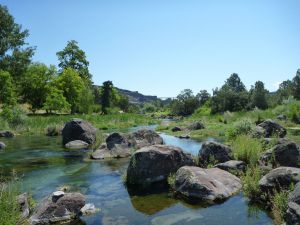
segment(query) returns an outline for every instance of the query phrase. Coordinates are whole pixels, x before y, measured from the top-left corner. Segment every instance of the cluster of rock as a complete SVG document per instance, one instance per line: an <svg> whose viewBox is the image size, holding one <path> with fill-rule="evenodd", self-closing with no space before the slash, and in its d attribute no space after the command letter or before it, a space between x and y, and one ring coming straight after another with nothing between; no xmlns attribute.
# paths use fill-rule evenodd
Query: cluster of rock
<svg viewBox="0 0 300 225"><path fill-rule="evenodd" d="M141 130L134 132L126 134L118 133L113 133L109 135L106 139L105 143L102 144L99 149L98 149L91 154L91 159L95 159L116 158L122 158L131 156L134 151L143 147L152 145L163 144L163 139L155 132L151 130L145 129L141 129Z"/></svg>
<svg viewBox="0 0 300 225"><path fill-rule="evenodd" d="M33 225L44 225L56 223L66 223L78 218L82 215L87 215L92 214L97 212L99 210L92 204L85 204L85 197L81 193L75 192L66 193L62 191L56 191L51 194L42 200L31 213L28 200L28 193L23 193L17 197L18 204L20 205L20 209L22 213L22 218L28 221L28 224Z"/></svg>

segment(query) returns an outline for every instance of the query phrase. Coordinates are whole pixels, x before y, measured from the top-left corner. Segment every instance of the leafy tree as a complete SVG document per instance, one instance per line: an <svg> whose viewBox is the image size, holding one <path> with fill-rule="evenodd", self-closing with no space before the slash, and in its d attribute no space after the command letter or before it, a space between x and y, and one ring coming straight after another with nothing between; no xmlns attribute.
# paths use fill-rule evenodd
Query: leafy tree
<svg viewBox="0 0 300 225"><path fill-rule="evenodd" d="M239 77L236 73L234 73L227 79L225 83L220 89L216 88L213 92L213 96L211 100L211 105L212 113L222 112L229 111L238 111L246 109L247 104L248 106L249 100L249 96L244 84L242 82Z"/></svg>
<svg viewBox="0 0 300 225"><path fill-rule="evenodd" d="M120 93L120 97L118 101L118 106L122 111L127 112L129 111L130 105L128 96L121 94Z"/></svg>
<svg viewBox="0 0 300 225"><path fill-rule="evenodd" d="M54 87L51 87L45 101L44 106L43 108L48 112L57 111L59 112L66 111L70 110L70 105L67 101L65 97L63 95L63 91L60 90Z"/></svg>
<svg viewBox="0 0 300 225"><path fill-rule="evenodd" d="M91 79L92 77L88 70L89 63L86 58L85 52L79 48L78 44L79 43L74 40L70 40L72 41L68 41L67 45L63 50L56 53L60 62L59 63L59 67L60 67L62 71L67 68L71 68L75 70L79 75L81 78L91 83Z"/></svg>
<svg viewBox="0 0 300 225"><path fill-rule="evenodd" d="M54 79L53 83L54 87L55 87L63 92L63 95L71 106L71 113L73 114L78 111L78 108L79 100L82 94L85 87L84 81L83 81L79 75L74 69L70 68L65 68L59 76Z"/></svg>
<svg viewBox="0 0 300 225"><path fill-rule="evenodd" d="M292 81L290 80L285 80L287 81L283 81L279 86L278 93L281 100L281 101L288 98L289 96L293 96L293 92L294 86Z"/></svg>
<svg viewBox="0 0 300 225"><path fill-rule="evenodd" d="M266 96L268 92L264 87L264 83L260 81L258 81L256 82L251 94L251 101L252 107L256 107L260 109L264 109L268 108L268 105Z"/></svg>
<svg viewBox="0 0 300 225"><path fill-rule="evenodd" d="M300 69L298 69L298 70L295 77L293 79L293 96L298 100L300 100Z"/></svg>
<svg viewBox="0 0 300 225"><path fill-rule="evenodd" d="M102 109L102 113L106 114L108 113L107 109L111 106L111 101L113 88L113 84L112 81L105 81L103 84L101 94L101 101Z"/></svg>
<svg viewBox="0 0 300 225"><path fill-rule="evenodd" d="M22 30L22 26L14 22L14 18L9 12L6 6L0 5L0 68L3 70L8 71L11 75L15 82L19 84L25 71L27 67L30 63L35 49L32 47L23 47L28 44L24 41L29 35L28 29Z"/></svg>
<svg viewBox="0 0 300 225"><path fill-rule="evenodd" d="M201 106L205 104L210 98L212 96L206 91L208 90L201 90L196 96L197 100L198 98L199 103Z"/></svg>
<svg viewBox="0 0 300 225"><path fill-rule="evenodd" d="M8 106L12 106L16 104L16 99L15 92L11 76L10 76L9 72L4 71L0 70L0 103L1 103Z"/></svg>
<svg viewBox="0 0 300 225"><path fill-rule="evenodd" d="M173 114L184 116L190 115L199 107L199 103L198 99L194 96L192 90L188 89L185 89L178 95L176 99L172 101L171 106L171 110Z"/></svg>
<svg viewBox="0 0 300 225"><path fill-rule="evenodd" d="M32 63L28 68L26 72L22 81L21 92L23 99L23 101L28 103L31 105L31 109L34 113L37 109L41 109L45 103L48 91L48 84L54 77L56 73L56 70L54 66L50 66L49 69L45 64L39 63Z"/></svg>
<svg viewBox="0 0 300 225"><path fill-rule="evenodd" d="M81 94L79 95L78 104L78 111L79 113L83 113L88 114L93 112L94 106L94 101L95 99L93 91L85 82L84 88L81 90Z"/></svg>

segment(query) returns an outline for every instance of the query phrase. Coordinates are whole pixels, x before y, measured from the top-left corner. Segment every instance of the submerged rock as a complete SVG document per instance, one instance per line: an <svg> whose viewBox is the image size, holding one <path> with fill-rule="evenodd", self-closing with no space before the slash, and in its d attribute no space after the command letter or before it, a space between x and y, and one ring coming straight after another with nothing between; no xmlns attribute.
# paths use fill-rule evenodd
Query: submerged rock
<svg viewBox="0 0 300 225"><path fill-rule="evenodd" d="M204 142L201 149L200 148L198 156L199 158L199 164L204 167L205 167L210 163L222 163L228 161L232 159L231 154L231 148L228 146L216 142L212 142L211 141L207 142Z"/></svg>
<svg viewBox="0 0 300 225"><path fill-rule="evenodd" d="M181 167L187 165L193 165L194 163L192 158L190 154L184 153L183 150L177 147L164 145L152 145L154 146L145 147L135 152L131 158L127 171L127 185L133 185L142 187L144 186L146 187L154 183L162 183L166 184L168 176L172 173L174 173Z"/></svg>
<svg viewBox="0 0 300 225"><path fill-rule="evenodd" d="M265 121L257 125L256 130L256 136L270 138L268 137L276 136L281 138L285 137L287 133L286 129L279 124L274 121L269 119L270 120L265 120Z"/></svg>
<svg viewBox="0 0 300 225"><path fill-rule="evenodd" d="M6 149L6 147L5 143L1 142L0 143L0 150L3 150L5 147Z"/></svg>
<svg viewBox="0 0 300 225"><path fill-rule="evenodd" d="M114 133L110 135L106 138L106 143L102 144L99 149L98 149L91 154L91 159L118 158L122 158L129 157L137 149L147 146L159 144L163 144L163 139L155 132L151 130L143 129L136 132L131 133L127 134L118 133Z"/></svg>
<svg viewBox="0 0 300 225"><path fill-rule="evenodd" d="M260 189L265 192L271 192L276 189L276 190L283 189L288 189L292 183L295 184L299 182L300 180L300 170L299 168L289 167L279 167L277 168L272 170L267 174L260 179L259 183Z"/></svg>
<svg viewBox="0 0 300 225"><path fill-rule="evenodd" d="M236 160L229 160L229 161L215 165L215 167L229 172L232 171L240 172L245 171L246 167L246 166L245 162Z"/></svg>
<svg viewBox="0 0 300 225"><path fill-rule="evenodd" d="M64 145L71 141L77 140L81 140L89 144L93 144L96 140L96 128L94 127L88 122L81 119L72 119L70 122L66 123L62 131L63 141L63 145Z"/></svg>
<svg viewBox="0 0 300 225"><path fill-rule="evenodd" d="M226 171L222 170L218 168L205 169L198 167L184 166L179 169L176 174L175 186L175 190L189 200L201 200L211 202L219 201L224 200L228 198L237 192L243 187L239 178Z"/></svg>
<svg viewBox="0 0 300 225"><path fill-rule="evenodd" d="M278 166L282 166L297 167L299 162L300 156L300 150L299 146L295 143L291 141L286 141L279 144L278 144L271 149L262 154L260 160L263 164L268 165L266 164L271 163L274 167Z"/></svg>
<svg viewBox="0 0 300 225"><path fill-rule="evenodd" d="M79 140L73 140L75 141L71 141L66 144L65 145L66 148L71 149L83 149L88 148L89 144L83 141Z"/></svg>
<svg viewBox="0 0 300 225"><path fill-rule="evenodd" d="M11 138L9 137L14 137L15 136L13 132L9 131L0 131L0 137Z"/></svg>
<svg viewBox="0 0 300 225"><path fill-rule="evenodd" d="M81 208L81 213L84 215L91 215L96 213L100 211L100 209L96 208L94 204L88 203L89 204L85 204L83 208Z"/></svg>
<svg viewBox="0 0 300 225"><path fill-rule="evenodd" d="M46 198L41 201L36 208L33 214L30 218L29 221L31 225L49 224L57 222L64 222L69 221L74 219L80 215L81 209L85 204L85 198L82 194L78 193L66 193L59 191L55 192Z"/></svg>

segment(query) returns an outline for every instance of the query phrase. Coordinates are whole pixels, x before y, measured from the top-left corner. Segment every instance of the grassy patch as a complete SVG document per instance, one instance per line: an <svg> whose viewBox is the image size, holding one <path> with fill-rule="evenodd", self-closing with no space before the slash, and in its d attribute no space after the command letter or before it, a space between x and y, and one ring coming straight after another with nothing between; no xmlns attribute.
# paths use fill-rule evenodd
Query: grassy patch
<svg viewBox="0 0 300 225"><path fill-rule="evenodd" d="M272 212L274 219L274 221L276 225L280 225L284 223L284 219L286 212L288 208L288 199L289 191L285 191L283 190L279 192L275 192L274 196L271 198L272 206Z"/></svg>
<svg viewBox="0 0 300 225"><path fill-rule="evenodd" d="M261 194L261 191L259 187L259 180L261 179L262 175L262 174L259 168L257 167L248 167L246 172L245 173L241 178L243 183L243 188L245 196L249 198L250 200L255 201L260 198Z"/></svg>

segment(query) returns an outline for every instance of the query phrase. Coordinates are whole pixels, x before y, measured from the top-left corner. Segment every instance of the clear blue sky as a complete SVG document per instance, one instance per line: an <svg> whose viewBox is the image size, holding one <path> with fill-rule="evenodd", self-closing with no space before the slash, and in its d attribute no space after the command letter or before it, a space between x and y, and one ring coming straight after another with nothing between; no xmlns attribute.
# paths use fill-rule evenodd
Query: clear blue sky
<svg viewBox="0 0 300 225"><path fill-rule="evenodd" d="M253 0L245 1L221 0L217 1L181 0L81 0L0 0L1 4L7 5L17 22L30 30L29 43L38 47L33 60L51 64L57 64L56 52L64 48L68 40L74 39L85 52L90 63L90 71L96 84L100 84L106 80L112 80L115 86L148 94L157 95L161 97L176 96L182 89L189 88L196 92L202 89L207 89L210 93L213 87L221 86L229 75L234 72L238 73L248 89L257 79L265 82L267 88L272 91L276 89L276 84L286 79L292 79L300 65L300 0Z"/></svg>

